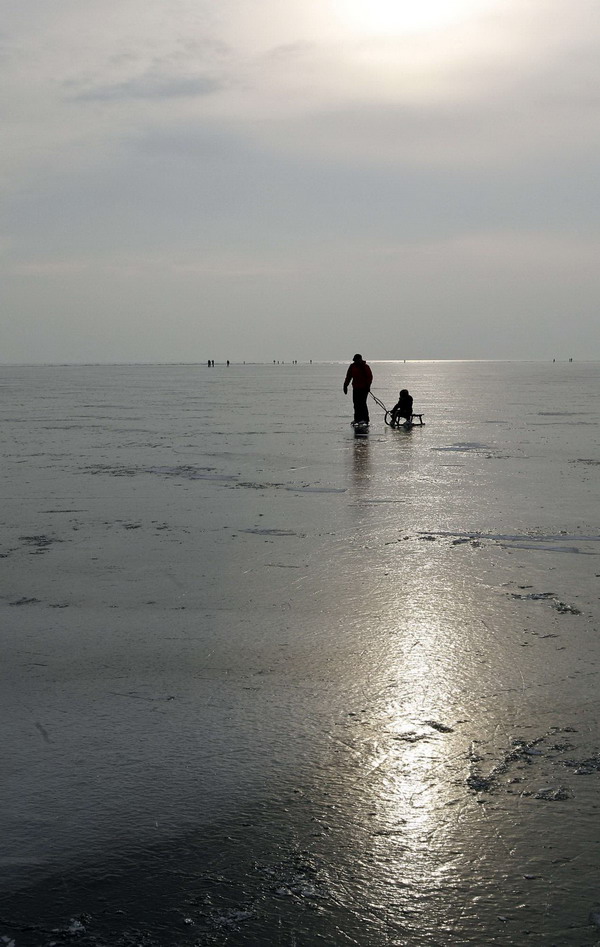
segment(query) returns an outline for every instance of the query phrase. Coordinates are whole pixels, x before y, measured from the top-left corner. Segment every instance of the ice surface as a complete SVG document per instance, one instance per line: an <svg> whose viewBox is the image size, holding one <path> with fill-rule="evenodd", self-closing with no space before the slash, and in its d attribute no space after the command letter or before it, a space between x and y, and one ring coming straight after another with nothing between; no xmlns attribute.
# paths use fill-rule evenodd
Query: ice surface
<svg viewBox="0 0 600 947"><path fill-rule="evenodd" d="M389 429L373 402L369 439L354 440L351 400L340 391L347 365L115 366L2 367L0 371L3 517L0 550L2 784L0 937L18 947L74 939L79 944L408 944L412 945L596 944L598 817L600 734L598 602L600 538L598 472L600 461L599 365L571 363L373 363L375 393L387 405L407 386L427 424L409 431Z"/></svg>

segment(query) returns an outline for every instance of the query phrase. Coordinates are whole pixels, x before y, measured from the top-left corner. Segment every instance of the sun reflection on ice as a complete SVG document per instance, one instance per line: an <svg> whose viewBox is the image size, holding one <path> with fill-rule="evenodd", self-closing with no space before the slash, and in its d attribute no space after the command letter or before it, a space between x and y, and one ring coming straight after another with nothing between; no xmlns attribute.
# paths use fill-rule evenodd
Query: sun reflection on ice
<svg viewBox="0 0 600 947"><path fill-rule="evenodd" d="M461 728L464 689L468 686L471 662L465 654L464 624L471 605L458 577L446 576L447 584L435 588L419 585L419 576L413 574L403 585L402 591L391 595L381 617L383 626L381 640L388 644L380 649L380 697L371 729L372 743L363 743L363 785L370 790L370 801L374 814L371 827L374 861L372 881L375 887L397 889L397 909L410 915L428 911L428 922L435 926L436 898L443 886L451 885L452 865L465 854L451 850L457 822L463 817L465 803L466 749Z"/></svg>

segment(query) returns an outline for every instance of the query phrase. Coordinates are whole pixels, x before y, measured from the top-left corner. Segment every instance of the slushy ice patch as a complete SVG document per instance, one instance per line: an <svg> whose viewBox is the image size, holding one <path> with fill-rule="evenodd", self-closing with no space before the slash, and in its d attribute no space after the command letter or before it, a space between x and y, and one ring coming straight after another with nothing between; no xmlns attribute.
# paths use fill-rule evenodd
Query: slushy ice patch
<svg viewBox="0 0 600 947"><path fill-rule="evenodd" d="M531 739L515 738L500 758L485 770L483 765L485 759L475 742L469 750L470 773L466 781L469 790L477 794L490 794L502 792L512 793L542 801L563 801L573 798L577 791L577 783L570 777L577 776L588 776L600 774L600 752L577 759L571 755L576 748L571 736L568 740L555 741L559 733L576 734L573 727L555 727L542 735Z"/></svg>

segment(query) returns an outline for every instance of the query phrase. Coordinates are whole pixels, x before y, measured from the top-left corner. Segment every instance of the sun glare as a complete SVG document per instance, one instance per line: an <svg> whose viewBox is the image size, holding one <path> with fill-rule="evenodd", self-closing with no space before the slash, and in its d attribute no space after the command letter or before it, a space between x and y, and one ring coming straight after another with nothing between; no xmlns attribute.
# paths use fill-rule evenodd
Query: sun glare
<svg viewBox="0 0 600 947"><path fill-rule="evenodd" d="M334 13L345 26L353 31L365 34L384 35L437 30L442 29L481 11L483 7L488 5L485 0L334 0Z"/></svg>

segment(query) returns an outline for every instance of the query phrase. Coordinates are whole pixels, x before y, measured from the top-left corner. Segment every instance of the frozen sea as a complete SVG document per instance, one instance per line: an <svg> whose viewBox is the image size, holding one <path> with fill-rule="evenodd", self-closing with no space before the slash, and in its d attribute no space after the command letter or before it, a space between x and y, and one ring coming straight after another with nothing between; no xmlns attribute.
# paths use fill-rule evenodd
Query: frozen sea
<svg viewBox="0 0 600 947"><path fill-rule="evenodd" d="M353 438L351 399L341 392L347 363L0 367L2 530L0 542L1 669L0 944L23 947L76 943L82 947L176 947L236 945L243 947L484 947L488 945L584 947L600 944L600 363L374 362L374 392L389 407L407 386L427 424L409 431L386 428L381 410L372 400L370 437Z"/></svg>

